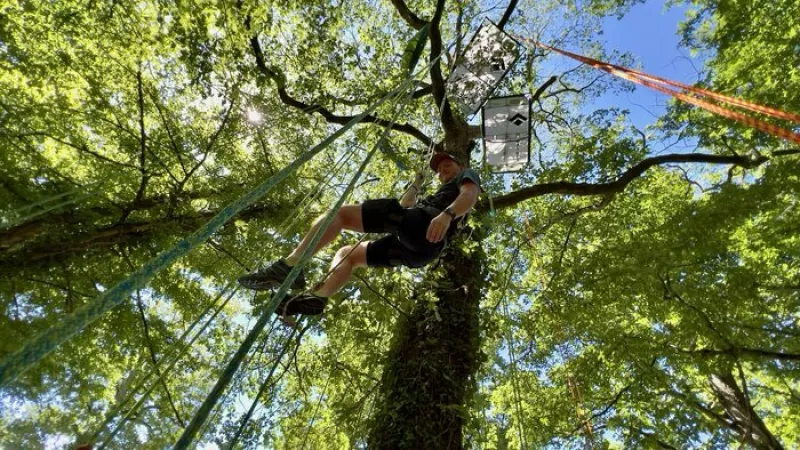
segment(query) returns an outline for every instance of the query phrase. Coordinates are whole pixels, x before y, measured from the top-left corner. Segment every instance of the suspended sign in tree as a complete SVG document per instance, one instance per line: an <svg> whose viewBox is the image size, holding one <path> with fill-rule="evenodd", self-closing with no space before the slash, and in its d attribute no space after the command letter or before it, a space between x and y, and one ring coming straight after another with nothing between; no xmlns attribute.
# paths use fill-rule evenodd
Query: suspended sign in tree
<svg viewBox="0 0 800 450"><path fill-rule="evenodd" d="M520 57L520 46L514 39L490 22L486 22L478 30L468 45L459 62L449 77L447 89L452 99L464 116L470 116L476 112Z"/></svg>
<svg viewBox="0 0 800 450"><path fill-rule="evenodd" d="M492 98L488 100L482 110L482 127L485 161L495 172L507 172L521 170L528 164L530 157L531 101L526 95Z"/></svg>

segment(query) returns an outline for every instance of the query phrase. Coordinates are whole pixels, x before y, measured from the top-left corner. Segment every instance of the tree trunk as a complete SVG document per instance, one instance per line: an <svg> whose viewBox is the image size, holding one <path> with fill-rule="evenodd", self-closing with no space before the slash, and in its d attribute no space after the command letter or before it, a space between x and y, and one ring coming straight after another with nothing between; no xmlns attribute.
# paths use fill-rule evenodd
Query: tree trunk
<svg viewBox="0 0 800 450"><path fill-rule="evenodd" d="M714 373L710 378L711 387L717 399L720 403L733 426L746 441L755 448L761 450L783 450L783 446L779 442L772 434L753 408L748 398L739 387L733 375L729 371L724 373Z"/></svg>
<svg viewBox="0 0 800 450"><path fill-rule="evenodd" d="M479 365L480 344L478 315L483 279L485 255L478 249L470 255L464 252L462 242L468 233L463 231L442 255L443 273L436 277L435 295L438 301L434 306L419 301L408 317L403 317L399 320L382 379L379 395L368 441L370 449L463 449L462 428L467 416L467 404L474 389L473 375ZM473 240L478 240L475 231Z"/></svg>

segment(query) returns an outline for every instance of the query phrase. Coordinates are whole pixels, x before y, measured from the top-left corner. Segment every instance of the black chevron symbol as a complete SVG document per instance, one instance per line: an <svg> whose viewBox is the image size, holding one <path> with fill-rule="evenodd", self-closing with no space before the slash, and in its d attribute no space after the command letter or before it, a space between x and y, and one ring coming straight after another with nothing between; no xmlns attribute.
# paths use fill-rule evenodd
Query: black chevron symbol
<svg viewBox="0 0 800 450"><path fill-rule="evenodd" d="M519 113L518 113L508 119L511 122L517 126L521 125L527 121L527 117L526 117Z"/></svg>

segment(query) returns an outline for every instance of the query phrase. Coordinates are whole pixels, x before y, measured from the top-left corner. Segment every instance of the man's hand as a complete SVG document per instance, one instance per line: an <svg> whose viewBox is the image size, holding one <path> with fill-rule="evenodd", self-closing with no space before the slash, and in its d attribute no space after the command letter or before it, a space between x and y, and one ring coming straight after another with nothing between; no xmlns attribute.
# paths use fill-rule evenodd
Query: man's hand
<svg viewBox="0 0 800 450"><path fill-rule="evenodd" d="M416 174L415 180L413 184L415 186L419 189L421 188L425 180L425 174L424 170L418 170Z"/></svg>
<svg viewBox="0 0 800 450"><path fill-rule="evenodd" d="M426 238L429 242L436 243L441 241L445 237L452 219L448 214L442 212L431 221L427 230Z"/></svg>

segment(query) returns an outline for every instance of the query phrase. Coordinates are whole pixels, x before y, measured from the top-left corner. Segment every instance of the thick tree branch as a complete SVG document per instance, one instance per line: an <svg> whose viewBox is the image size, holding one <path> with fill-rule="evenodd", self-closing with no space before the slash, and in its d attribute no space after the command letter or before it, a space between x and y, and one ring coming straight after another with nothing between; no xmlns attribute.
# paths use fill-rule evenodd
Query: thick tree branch
<svg viewBox="0 0 800 450"><path fill-rule="evenodd" d="M432 94L433 90L431 85L422 83L425 85L419 89L412 94L412 99L418 99Z"/></svg>
<svg viewBox="0 0 800 450"><path fill-rule="evenodd" d="M446 97L445 82L444 78L442 74L440 57L443 50L440 26L441 19L444 12L445 0L438 0L436 10L433 18L431 22L429 38L431 43L430 61L432 65L430 70L430 74L432 85L432 93L437 105L440 110L441 122L446 134L451 135L458 133L458 124L452 112L450 104Z"/></svg>
<svg viewBox="0 0 800 450"><path fill-rule="evenodd" d="M786 361L800 361L800 353L790 353L779 351L764 349L740 347L733 347L726 349L703 348L697 349L677 349L679 352L704 357L728 356L733 357L741 357L751 359L768 359Z"/></svg>
<svg viewBox="0 0 800 450"><path fill-rule="evenodd" d="M411 11L408 7L403 0L391 0L391 2L397 10L401 17L414 29L419 30L426 25L427 22L423 20Z"/></svg>
<svg viewBox="0 0 800 450"><path fill-rule="evenodd" d="M22 247L17 251L0 252L0 274L6 274L57 262L93 250L102 249L125 243L133 243L145 241L165 230L179 231L185 229L192 230L214 217L219 211L215 210L194 214L159 218L140 222L128 222L95 229L83 233L71 235L63 239L59 236L54 237L54 240ZM247 220L273 215L282 210L279 206L271 204L252 205L238 214L236 218Z"/></svg>
<svg viewBox="0 0 800 450"><path fill-rule="evenodd" d="M493 198L493 204L495 209L510 207L529 199L549 194L562 194L579 196L602 195L614 194L623 191L627 185L640 176L651 167L673 163L699 163L725 165L731 165L746 168L756 167L771 159L763 155L755 158L741 155L729 156L705 154L666 154L645 159L624 172L617 180L606 183L581 183L562 181L538 184ZM489 200L483 200L474 208L478 212L484 212L489 210Z"/></svg>
<svg viewBox="0 0 800 450"><path fill-rule="evenodd" d="M709 378L710 385L719 403L724 409L729 420L742 438L755 448L761 450L780 450L784 448L764 423L752 406L745 386L744 391L738 385L730 370L713 373Z"/></svg>
<svg viewBox="0 0 800 450"><path fill-rule="evenodd" d="M506 10L503 16L496 26L502 30L504 28L511 16L517 6L518 0L511 0L508 5Z"/></svg>
<svg viewBox="0 0 800 450"><path fill-rule="evenodd" d="M537 101L542 95L547 88L558 80L557 76L552 76L539 87L534 93L531 98L531 102Z"/></svg>
<svg viewBox="0 0 800 450"><path fill-rule="evenodd" d="M252 50L256 60L256 65L261 73L276 83L279 97L282 102L287 105L298 109L305 113L309 114L318 113L328 122L342 125L346 124L356 116L346 116L335 114L324 106L316 104L308 104L292 97L286 89L284 77L279 73L267 66L265 58L259 42L257 36L253 36L250 40ZM383 126L392 125L392 130L402 132L411 136L417 139L427 146L432 145L432 140L421 131L415 127L409 124L394 124L393 126L391 121L379 118L373 115L368 115L362 119L362 123L371 123Z"/></svg>
<svg viewBox="0 0 800 450"><path fill-rule="evenodd" d="M0 256L4 252L19 244L25 245L28 241L39 238L46 234L53 233L57 223L58 231L70 226L80 225L83 221L92 219L77 214L73 211L58 211L40 216L32 220L4 230L0 231ZM222 192L210 191L188 191L177 195L172 192L166 195L155 195L144 199L136 205L114 205L114 207L99 205L81 209L90 217L94 216L102 222L113 220L111 216L116 216L119 211L129 209L136 211L150 210L162 207L174 198L184 201L189 200L208 199L214 196L222 195Z"/></svg>

